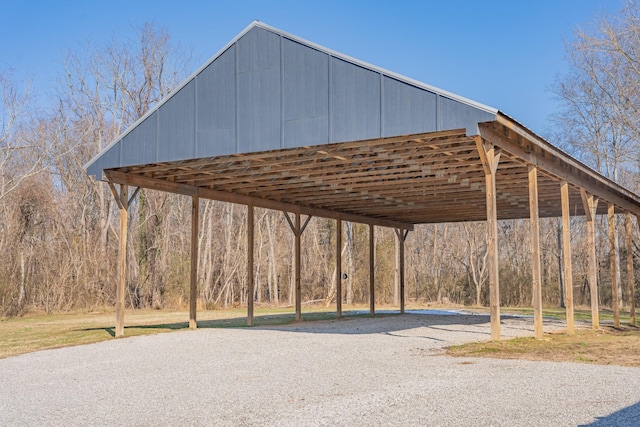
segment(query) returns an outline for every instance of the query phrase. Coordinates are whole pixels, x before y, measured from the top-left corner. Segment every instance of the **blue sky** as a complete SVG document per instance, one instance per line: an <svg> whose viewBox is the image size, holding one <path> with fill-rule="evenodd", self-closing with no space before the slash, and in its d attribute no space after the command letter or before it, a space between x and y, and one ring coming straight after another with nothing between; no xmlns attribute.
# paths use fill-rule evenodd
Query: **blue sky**
<svg viewBox="0 0 640 427"><path fill-rule="evenodd" d="M184 47L191 47L198 63L203 63L255 19L329 48L392 71L502 110L539 134L546 135L553 132L550 115L559 109L549 88L557 75L566 72L564 42L572 38L572 31L578 27L588 28L601 13L615 14L623 5L623 0L528 0L318 1L215 1L57 0L0 0L0 69L14 69L14 79L33 79L35 91L52 94L56 79L62 70L61 61L66 50L81 50L88 40L100 45L114 39L135 38L135 28L150 20L165 27L174 40Z"/></svg>

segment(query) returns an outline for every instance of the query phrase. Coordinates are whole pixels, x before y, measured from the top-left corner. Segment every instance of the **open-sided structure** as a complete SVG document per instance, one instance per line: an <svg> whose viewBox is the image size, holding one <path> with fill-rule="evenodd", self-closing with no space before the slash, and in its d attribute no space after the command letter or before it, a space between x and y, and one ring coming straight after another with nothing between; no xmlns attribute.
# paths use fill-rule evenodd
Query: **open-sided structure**
<svg viewBox="0 0 640 427"><path fill-rule="evenodd" d="M401 250L407 234L415 224L486 220L488 226L490 295L492 339L500 338L497 221L501 219L531 218L533 287L536 337L542 334L538 217L563 217L568 331L573 329L569 216L585 215L591 244L590 282L594 327L598 326L597 285L593 217L598 214L626 213L628 235L633 215L640 216L640 197L614 183L558 149L500 111L353 59L255 21L171 94L87 164L87 173L108 182L119 204L121 221L120 282L118 288L116 335L123 335L123 320L127 210L130 199L128 187L147 188L192 196L192 233L197 236L200 197L248 205L248 271L250 296L253 283L253 207L283 210L296 237L296 315L300 317L300 238L305 226L300 215L328 217L338 220L338 248L343 220L369 224L371 245L374 226L395 227ZM196 327L196 264L197 239L193 236L190 326ZM248 299L248 322L253 322L252 298ZM371 278L370 299L372 314L374 310L373 282ZM404 290L401 278L401 312L404 308ZM339 250L337 252L337 276L341 274Z"/></svg>

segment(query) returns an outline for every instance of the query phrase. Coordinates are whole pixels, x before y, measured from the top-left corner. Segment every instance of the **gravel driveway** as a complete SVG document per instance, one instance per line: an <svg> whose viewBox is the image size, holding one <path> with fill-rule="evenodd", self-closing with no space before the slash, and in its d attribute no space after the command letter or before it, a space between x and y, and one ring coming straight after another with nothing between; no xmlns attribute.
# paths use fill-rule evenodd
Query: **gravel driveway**
<svg viewBox="0 0 640 427"><path fill-rule="evenodd" d="M489 317L484 315L435 315L415 314L370 318L345 318L339 321L305 322L286 326L227 329L202 329L115 340L95 344L34 353L0 360L0 425L151 425L276 425L280 426L355 425L513 426L640 425L640 368L559 363L460 358L442 356L442 347L456 343L490 339ZM528 318L502 318L503 336L532 335L533 321ZM563 326L545 320L545 329Z"/></svg>

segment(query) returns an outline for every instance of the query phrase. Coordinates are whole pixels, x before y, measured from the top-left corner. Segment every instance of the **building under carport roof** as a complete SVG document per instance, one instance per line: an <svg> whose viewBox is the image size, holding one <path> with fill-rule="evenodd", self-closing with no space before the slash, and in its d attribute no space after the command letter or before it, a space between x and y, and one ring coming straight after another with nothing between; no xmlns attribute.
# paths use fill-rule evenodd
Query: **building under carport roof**
<svg viewBox="0 0 640 427"><path fill-rule="evenodd" d="M415 224L486 220L489 243L489 273L492 339L500 339L497 221L501 219L530 218L531 229L535 335L542 336L540 259L538 217L562 217L568 332L573 332L569 215L586 215L590 246L589 273L593 326L598 327L597 271L594 232L594 215L626 213L627 240L631 239L631 217L640 215L640 197L572 158L498 110L356 60L256 21L246 28L207 63L86 165L87 173L109 184L120 208L121 240L116 309L116 336L123 335L127 212L131 198L128 187L145 188L192 196L192 219L190 327L196 328L198 210L200 197L248 205L248 262L249 296L253 294L253 207L283 210L295 236L295 317L301 318L300 271L300 238L311 215L336 219L339 249L343 220L369 224L371 250L375 225L394 228L403 254L404 240ZM404 267L401 255L400 305L404 312ZM253 324L253 298L248 298L248 323ZM615 278L613 274L614 312L619 323ZM374 313L373 273L370 282L370 311ZM341 275L340 250L336 250L337 278ZM337 314L341 315L341 297L337 297ZM630 281L633 282L632 263L628 263ZM371 271L374 262L370 249Z"/></svg>

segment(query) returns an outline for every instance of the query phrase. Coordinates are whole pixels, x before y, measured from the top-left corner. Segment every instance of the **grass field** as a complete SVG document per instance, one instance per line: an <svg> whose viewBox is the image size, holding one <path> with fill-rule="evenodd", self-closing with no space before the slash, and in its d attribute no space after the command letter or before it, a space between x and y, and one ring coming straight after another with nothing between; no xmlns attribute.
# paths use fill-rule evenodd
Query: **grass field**
<svg viewBox="0 0 640 427"><path fill-rule="evenodd" d="M448 353L455 356L469 356L503 358L513 358L640 366L640 329L628 326L618 329L605 325L598 332L579 328L575 336L546 333L544 339L522 338L497 342L473 343L449 348ZM0 320L0 358L47 349L98 342L114 338L114 312L99 312L87 313L77 312L68 314L46 315L35 315ZM125 337L188 329L188 313L183 311L132 310L125 313ZM246 309L198 311L198 328L246 327ZM296 320L293 308L272 308L258 307L255 311L255 326L290 324ZM311 312L303 311L303 319L307 321L335 319L335 312L331 308L313 307ZM565 319L565 309L549 308L543 310L543 316L548 318ZM501 308L503 314L533 315L532 308ZM590 311L586 309L575 309L576 320L590 320ZM612 313L604 310L600 312L600 320L605 323L612 321ZM357 311L348 314L366 316L368 307L353 307ZM479 312L488 312L485 308L464 308ZM628 322L628 315L621 313L622 322ZM415 308L434 308L430 307L410 307Z"/></svg>
<svg viewBox="0 0 640 427"><path fill-rule="evenodd" d="M99 342L113 338L115 334L114 330L115 314L111 312L96 312L90 313L74 312L76 313L49 315L30 315L23 317L0 320L0 358L46 349ZM188 312L178 312L151 310L128 310L125 314L125 337L160 333L188 329ZM198 328L246 327L246 309L223 309L225 310L198 311ZM255 326L279 325L295 322L295 311L291 308L255 308ZM303 313L303 319L311 321L335 318L335 311L316 306L311 313Z"/></svg>
<svg viewBox="0 0 640 427"><path fill-rule="evenodd" d="M557 334L545 334L545 338L538 340L531 337L514 339L497 342L483 342L466 344L447 348L447 354L454 356L499 358L506 359L521 359L543 361L556 361L640 367L640 329L627 326L619 328L606 326L596 331L589 329L577 329L575 335Z"/></svg>

